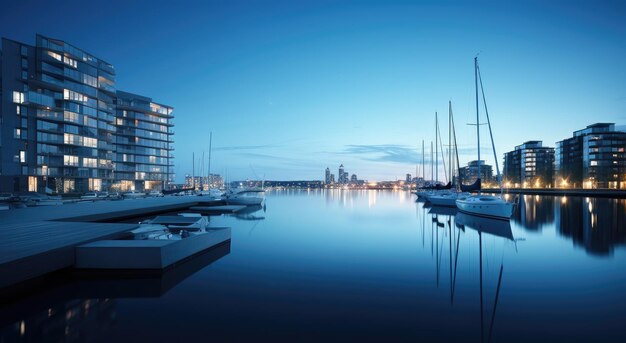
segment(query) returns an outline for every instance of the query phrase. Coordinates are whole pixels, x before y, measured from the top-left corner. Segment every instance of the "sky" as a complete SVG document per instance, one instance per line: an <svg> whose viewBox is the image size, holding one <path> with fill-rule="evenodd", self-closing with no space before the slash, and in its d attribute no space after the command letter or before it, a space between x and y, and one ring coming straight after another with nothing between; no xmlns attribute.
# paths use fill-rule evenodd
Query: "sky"
<svg viewBox="0 0 626 343"><path fill-rule="evenodd" d="M555 146L555 142L571 136L572 132L597 122L626 123L626 5L619 1L314 1L127 1L119 2L59 1L53 2L19 1L3 4L0 13L0 36L32 44L37 33L64 40L116 66L118 89L152 97L154 101L175 107L175 170L178 183L192 171L192 152L196 158L196 175L204 153L204 166L208 164L209 132L213 132L211 170L232 180L255 179L278 180L322 180L326 166L335 174L342 163L347 171L369 181L404 179L406 173L422 175L422 140L426 146L426 178L430 178L430 142L435 140L435 111L439 115L443 146L448 143L448 102L452 101L461 165L476 159L477 146L475 125L476 119L473 57L478 56L497 154L502 164L502 155L527 140L543 140L545 146ZM481 156L491 165L494 159L486 125L481 126ZM446 179L440 163L439 179Z"/></svg>

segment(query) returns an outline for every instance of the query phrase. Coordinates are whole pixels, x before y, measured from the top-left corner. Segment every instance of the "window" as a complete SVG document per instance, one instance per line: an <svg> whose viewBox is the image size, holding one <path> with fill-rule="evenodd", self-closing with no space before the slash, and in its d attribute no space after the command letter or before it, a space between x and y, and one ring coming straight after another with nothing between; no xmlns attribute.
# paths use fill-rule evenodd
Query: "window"
<svg viewBox="0 0 626 343"><path fill-rule="evenodd" d="M97 139L88 137L84 137L83 140L83 145L87 147L89 147L96 148L98 143Z"/></svg>
<svg viewBox="0 0 626 343"><path fill-rule="evenodd" d="M23 79L28 79L28 75L27 71L23 70L21 73L22 80Z"/></svg>
<svg viewBox="0 0 626 343"><path fill-rule="evenodd" d="M13 102L16 103L24 103L24 93L15 91L13 91Z"/></svg>
<svg viewBox="0 0 626 343"><path fill-rule="evenodd" d="M78 134L79 128L77 126L65 124L64 127L64 132L68 133L77 134Z"/></svg>
<svg viewBox="0 0 626 343"><path fill-rule="evenodd" d="M22 58L21 60L21 64L22 68L28 68L28 60L26 58Z"/></svg>
<svg viewBox="0 0 626 343"><path fill-rule="evenodd" d="M14 138L16 139L20 139L21 137L21 130L20 128L16 128L14 132Z"/></svg>
<svg viewBox="0 0 626 343"><path fill-rule="evenodd" d="M590 162L590 166L597 166L598 164L598 162L594 160L593 160L591 161Z"/></svg>
<svg viewBox="0 0 626 343"><path fill-rule="evenodd" d="M78 156L66 155L64 155L64 165L69 166L78 166L79 160Z"/></svg>
<svg viewBox="0 0 626 343"><path fill-rule="evenodd" d="M83 158L83 167L97 168L97 159L93 158Z"/></svg>
<svg viewBox="0 0 626 343"><path fill-rule="evenodd" d="M63 56L63 62L68 65L72 67L77 68L77 61L68 57Z"/></svg>
<svg viewBox="0 0 626 343"><path fill-rule="evenodd" d="M28 179L28 188L29 192L37 192L37 177L35 176L29 176Z"/></svg>
<svg viewBox="0 0 626 343"><path fill-rule="evenodd" d="M55 59L59 61L62 61L62 57L61 55L51 51L47 51L48 55Z"/></svg>
<svg viewBox="0 0 626 343"><path fill-rule="evenodd" d="M79 115L77 113L68 111L64 111L64 120L70 122L78 123L79 118L78 120Z"/></svg>
<svg viewBox="0 0 626 343"><path fill-rule="evenodd" d="M21 46L21 55L23 56L27 56L28 51L26 46Z"/></svg>
<svg viewBox="0 0 626 343"><path fill-rule="evenodd" d="M26 152L22 150L19 153L19 158L21 163L26 163Z"/></svg>

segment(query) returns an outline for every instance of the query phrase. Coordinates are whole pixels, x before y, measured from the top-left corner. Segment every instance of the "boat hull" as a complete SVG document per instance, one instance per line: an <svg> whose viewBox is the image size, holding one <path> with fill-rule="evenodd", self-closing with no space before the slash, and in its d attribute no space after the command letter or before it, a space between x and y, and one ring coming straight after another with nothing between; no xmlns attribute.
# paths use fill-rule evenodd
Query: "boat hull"
<svg viewBox="0 0 626 343"><path fill-rule="evenodd" d="M509 203L498 197L490 196L470 196L468 197L460 198L456 200L456 205L459 211L478 216L507 220L510 220L513 210L513 204Z"/></svg>

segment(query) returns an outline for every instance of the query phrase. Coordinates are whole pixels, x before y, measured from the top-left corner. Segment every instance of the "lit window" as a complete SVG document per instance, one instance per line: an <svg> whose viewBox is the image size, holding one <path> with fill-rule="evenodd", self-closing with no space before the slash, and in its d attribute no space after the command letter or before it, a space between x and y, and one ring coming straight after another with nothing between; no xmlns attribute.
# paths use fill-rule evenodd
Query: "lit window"
<svg viewBox="0 0 626 343"><path fill-rule="evenodd" d="M89 147L96 148L98 143L97 139L88 137L84 137L83 140L83 146Z"/></svg>
<svg viewBox="0 0 626 343"><path fill-rule="evenodd" d="M593 160L591 161L590 162L590 166L596 166L598 165L597 161Z"/></svg>
<svg viewBox="0 0 626 343"><path fill-rule="evenodd" d="M21 92L13 91L13 102L16 103L24 103L24 93Z"/></svg>
<svg viewBox="0 0 626 343"><path fill-rule="evenodd" d="M26 152L24 151L20 151L19 155L20 157L20 162L22 163L26 163Z"/></svg>
<svg viewBox="0 0 626 343"><path fill-rule="evenodd" d="M83 158L83 167L87 167L96 168L97 166L97 159L93 158Z"/></svg>
<svg viewBox="0 0 626 343"><path fill-rule="evenodd" d="M51 51L47 51L48 55L55 59L59 61L62 61L62 56L59 54L55 53Z"/></svg>
<svg viewBox="0 0 626 343"><path fill-rule="evenodd" d="M20 139L21 137L21 129L17 128L16 127L14 134L14 138L16 139Z"/></svg>
<svg viewBox="0 0 626 343"><path fill-rule="evenodd" d="M64 165L71 166L78 166L79 160L78 156L66 155L64 155Z"/></svg>
<svg viewBox="0 0 626 343"><path fill-rule="evenodd" d="M75 68L77 68L77 61L68 57L63 56L63 62L66 64Z"/></svg>

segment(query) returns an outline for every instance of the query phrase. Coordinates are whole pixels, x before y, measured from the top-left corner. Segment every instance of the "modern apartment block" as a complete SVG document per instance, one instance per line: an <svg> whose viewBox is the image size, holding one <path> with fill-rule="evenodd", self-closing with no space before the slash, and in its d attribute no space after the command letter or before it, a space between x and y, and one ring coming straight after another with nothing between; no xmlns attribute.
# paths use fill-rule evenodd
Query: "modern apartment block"
<svg viewBox="0 0 626 343"><path fill-rule="evenodd" d="M122 191L136 189L143 190L162 189L165 184L172 181L173 169L173 122L172 107L155 103L150 98L126 92L118 91L115 101L116 107L114 153L115 174L112 188Z"/></svg>
<svg viewBox="0 0 626 343"><path fill-rule="evenodd" d="M596 123L573 133L573 137L557 142L555 171L556 175L555 187L626 189L626 131L616 130L614 123Z"/></svg>
<svg viewBox="0 0 626 343"><path fill-rule="evenodd" d="M470 184L477 180L478 174L478 169L479 161L474 160L469 162L467 166L459 168L460 179L463 184ZM480 160L480 168L481 180L483 183L493 181L493 169L491 165L486 165L484 160Z"/></svg>
<svg viewBox="0 0 626 343"><path fill-rule="evenodd" d="M503 176L504 174L504 182L507 187L520 187L524 188L533 187L548 187L552 186L554 177L554 171L555 149L551 147L543 147L542 141L528 141L520 145L516 146L514 150L505 154Z"/></svg>
<svg viewBox="0 0 626 343"><path fill-rule="evenodd" d="M172 176L172 108L154 103L148 98L117 91L115 83L116 73L112 65L64 41L38 35L34 46L4 38L2 40L0 77L1 81L0 168L0 190L11 192L32 191L43 192L47 190L58 193L81 192L117 189L161 189ZM134 162L125 163L124 156Z"/></svg>

